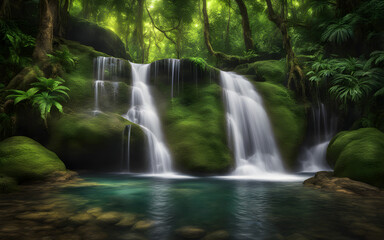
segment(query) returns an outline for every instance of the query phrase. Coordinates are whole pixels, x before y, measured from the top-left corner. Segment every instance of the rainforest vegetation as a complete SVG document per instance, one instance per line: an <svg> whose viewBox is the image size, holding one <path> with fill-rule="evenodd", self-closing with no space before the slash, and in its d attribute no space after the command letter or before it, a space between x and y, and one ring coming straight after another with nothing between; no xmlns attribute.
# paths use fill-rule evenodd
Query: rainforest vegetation
<svg viewBox="0 0 384 240"><path fill-rule="evenodd" d="M76 239L384 239L383 221L384 151L384 0L0 0L0 239ZM304 188L302 181L309 177L303 184L330 192L318 192ZM350 196L370 198L362 200L345 200ZM155 174L153 179L139 174ZM221 182L221 177L236 178ZM369 197L381 197L376 203Z"/></svg>

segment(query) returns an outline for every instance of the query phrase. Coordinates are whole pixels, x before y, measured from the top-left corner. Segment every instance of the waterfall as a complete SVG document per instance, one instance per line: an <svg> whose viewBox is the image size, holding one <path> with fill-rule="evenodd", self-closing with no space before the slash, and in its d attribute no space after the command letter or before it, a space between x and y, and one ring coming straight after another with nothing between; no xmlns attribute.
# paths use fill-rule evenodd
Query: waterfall
<svg viewBox="0 0 384 240"><path fill-rule="evenodd" d="M122 165L124 170L125 169L128 172L130 172L130 145L131 129L132 125L126 125L126 126L123 132L123 147L122 146L123 152L123 161L124 161ZM127 141L124 140L125 138L126 136Z"/></svg>
<svg viewBox="0 0 384 240"><path fill-rule="evenodd" d="M171 98L175 97L174 96L174 89L176 86L177 84L177 93L179 93L180 75L180 60L178 59L168 59L168 76L172 77L171 78Z"/></svg>
<svg viewBox="0 0 384 240"><path fill-rule="evenodd" d="M119 82L122 80L119 78L123 77L125 66L123 60L111 57L97 57L94 62L94 90L95 100L93 113L96 114L102 112L103 108L107 108L111 107L111 104L116 102L119 89ZM106 111L111 110L109 109L105 109Z"/></svg>
<svg viewBox="0 0 384 240"><path fill-rule="evenodd" d="M233 173L235 175L261 175L266 173L283 172L284 168L274 138L273 134L267 114L263 106L261 98L250 82L243 77L234 73L225 72L221 71L221 83L223 90L224 102L226 109L227 129L230 145L234 153L236 168Z"/></svg>
<svg viewBox="0 0 384 240"><path fill-rule="evenodd" d="M169 173L172 171L171 160L171 156L163 138L163 134L161 129L160 120L158 115L152 98L150 92L148 84L150 69L150 64L139 64L131 63L132 69L132 82L133 80L131 106L126 115L122 116L130 121L139 125L147 135L149 157L149 161L152 173Z"/></svg>
<svg viewBox="0 0 384 240"><path fill-rule="evenodd" d="M326 154L327 148L329 143L336 131L336 127L334 119L332 116L328 116L326 108L323 103L320 103L316 106L312 106L310 118L311 118L313 124L312 127L312 131L313 140L310 145L305 147L300 155L299 160L301 163L301 170L304 172L315 172L323 170L330 170L330 168L326 161Z"/></svg>

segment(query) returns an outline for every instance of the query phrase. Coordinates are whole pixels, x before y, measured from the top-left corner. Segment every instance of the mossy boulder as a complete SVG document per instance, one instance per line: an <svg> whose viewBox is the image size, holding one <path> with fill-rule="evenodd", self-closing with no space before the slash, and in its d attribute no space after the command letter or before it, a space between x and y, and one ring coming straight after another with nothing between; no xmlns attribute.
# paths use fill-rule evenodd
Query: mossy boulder
<svg viewBox="0 0 384 240"><path fill-rule="evenodd" d="M347 177L355 180L364 182L382 188L384 187L384 133L374 128L363 128L353 131L344 131L337 134L331 141L327 150L327 161L334 169L335 176L340 177Z"/></svg>
<svg viewBox="0 0 384 240"><path fill-rule="evenodd" d="M54 152L50 151L34 140L23 136L17 136L4 139L0 144L0 173L4 174L15 179L20 182L30 180L41 180L46 178L50 174L55 171L62 171L66 169L64 164Z"/></svg>
<svg viewBox="0 0 384 240"><path fill-rule="evenodd" d="M240 65L235 69L235 71L243 75L251 75L256 76L256 81L265 81L273 83L284 83L286 76L286 65L285 61L279 60L266 60L264 61L259 61L252 63Z"/></svg>
<svg viewBox="0 0 384 240"><path fill-rule="evenodd" d="M84 45L91 46L98 51L103 52L109 55L120 58L130 59L130 55L126 52L124 44L118 36L117 34L110 30L102 27L96 24L83 19L81 19L71 16L68 22L68 25L66 33L66 39L79 42Z"/></svg>
<svg viewBox="0 0 384 240"><path fill-rule="evenodd" d="M130 168L145 169L145 135L139 126L128 121L119 115L111 113L101 113L96 116L89 114L68 114L63 116L60 120L53 124L49 148L53 149L63 160L69 168L76 169L113 170L121 170L128 167L126 161L128 160L126 156L127 133L125 130L127 125L131 125L130 148Z"/></svg>
<svg viewBox="0 0 384 240"><path fill-rule="evenodd" d="M184 85L184 92L178 97L171 100L171 104L167 110L167 115L164 122L166 135L175 161L176 166L180 171L197 174L202 174L223 173L228 171L232 165L231 155L227 146L225 115L221 97L221 88L216 84L203 85L196 88L195 84Z"/></svg>
<svg viewBox="0 0 384 240"><path fill-rule="evenodd" d="M282 85L269 82L255 82L256 88L263 98L264 104L273 128L274 134L282 156L286 166L289 168L293 168L295 164L300 147L305 136L306 124L305 110L303 106L296 102L293 96L293 92Z"/></svg>

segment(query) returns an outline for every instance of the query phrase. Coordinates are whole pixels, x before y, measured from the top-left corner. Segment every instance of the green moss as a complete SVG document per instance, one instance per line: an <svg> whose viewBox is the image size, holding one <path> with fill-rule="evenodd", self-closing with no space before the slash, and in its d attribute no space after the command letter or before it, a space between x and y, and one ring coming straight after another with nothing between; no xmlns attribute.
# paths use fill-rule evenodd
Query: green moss
<svg viewBox="0 0 384 240"><path fill-rule="evenodd" d="M276 139L283 158L288 167L293 167L296 161L298 152L305 135L306 123L304 107L296 102L293 97L293 92L281 85L268 82L256 82L255 84L258 91L262 96L269 117L271 121L274 133Z"/></svg>
<svg viewBox="0 0 384 240"><path fill-rule="evenodd" d="M63 116L60 120L53 124L51 137L49 147L55 151L65 162L71 168L85 168L92 169L105 167L116 168L121 167L121 162L123 138L123 132L126 125L132 125L131 136L131 149L135 149L131 153L131 159L142 158L145 144L144 143L145 136L140 127L128 121L117 114L109 113L106 114L102 113L95 116L84 114L68 114Z"/></svg>
<svg viewBox="0 0 384 240"><path fill-rule="evenodd" d="M55 171L62 171L66 169L64 165L54 152L48 150L37 142L27 137L19 136L8 138L0 142L0 172L14 178L18 181L34 180L38 180L46 178L51 173Z"/></svg>
<svg viewBox="0 0 384 240"><path fill-rule="evenodd" d="M343 131L336 135L331 141L327 150L327 160L330 165L335 167L334 168L335 175L339 177L348 177L355 180L365 182L378 187L384 187L384 133L374 128L362 128L354 131Z"/></svg>
<svg viewBox="0 0 384 240"><path fill-rule="evenodd" d="M234 70L237 72L244 75L254 75L257 77L257 81L265 81L273 83L281 83L281 84L285 81L286 77L286 65L285 61L277 60L267 60L263 61L258 61L253 63L245 64L239 66Z"/></svg>
<svg viewBox="0 0 384 240"><path fill-rule="evenodd" d="M17 182L14 178L9 177L5 175L0 174L0 193L7 193L15 191L18 189Z"/></svg>
<svg viewBox="0 0 384 240"><path fill-rule="evenodd" d="M104 54L96 51L93 48L82 45L75 42L65 41L64 43L68 48L73 56L75 56L78 60L75 69L70 72L63 75L63 79L66 81L65 85L70 88L70 98L67 105L74 109L79 108L93 108L93 90L93 62L95 57L102 56L108 56Z"/></svg>
<svg viewBox="0 0 384 240"><path fill-rule="evenodd" d="M226 140L225 116L221 98L221 90L219 86L215 84L205 86L201 86L197 91L196 86L192 85L185 86L183 94L179 97L172 100L171 106L168 110L165 123L165 128L169 143L173 153L177 168L185 172L203 173L218 173L228 171L232 164L230 155Z"/></svg>

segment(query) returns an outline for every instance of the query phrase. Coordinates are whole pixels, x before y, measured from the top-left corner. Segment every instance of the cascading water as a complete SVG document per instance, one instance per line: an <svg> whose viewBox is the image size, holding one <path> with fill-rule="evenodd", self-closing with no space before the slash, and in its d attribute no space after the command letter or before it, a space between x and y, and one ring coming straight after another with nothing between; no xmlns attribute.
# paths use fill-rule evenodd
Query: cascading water
<svg viewBox="0 0 384 240"><path fill-rule="evenodd" d="M102 112L102 105L111 105L111 102L115 103L119 89L120 78L123 73L125 68L124 61L116 58L108 57L96 57L94 64L95 73L94 71L94 86L95 104L93 112L96 114Z"/></svg>
<svg viewBox="0 0 384 240"><path fill-rule="evenodd" d="M224 101L226 108L227 127L230 144L234 152L236 164L236 168L233 175L261 175L275 172L283 172L284 168L274 138L267 114L263 107L262 100L250 82L243 77L234 73L225 72L221 71L221 83L224 95Z"/></svg>
<svg viewBox="0 0 384 240"><path fill-rule="evenodd" d="M311 115L313 126L312 125L313 130L314 142L309 146L305 147L299 158L302 165L300 169L304 172L315 172L323 170L330 170L330 168L326 161L326 151L329 143L336 131L336 122L332 116L328 116L325 104L321 103L316 106L313 106L311 110L312 110Z"/></svg>
<svg viewBox="0 0 384 240"><path fill-rule="evenodd" d="M171 78L171 98L175 97L174 96L174 92L177 85L177 91L179 94L180 78L180 60L178 59L168 59L168 76L172 77Z"/></svg>
<svg viewBox="0 0 384 240"><path fill-rule="evenodd" d="M150 71L150 64L139 64L131 63L132 69L132 79L133 83L132 90L131 108L128 110L127 114L123 116L130 121L139 125L147 135L149 156L149 161L152 173L156 174L163 173L168 173L172 172L171 156L166 146L161 129L160 121L147 84Z"/></svg>

